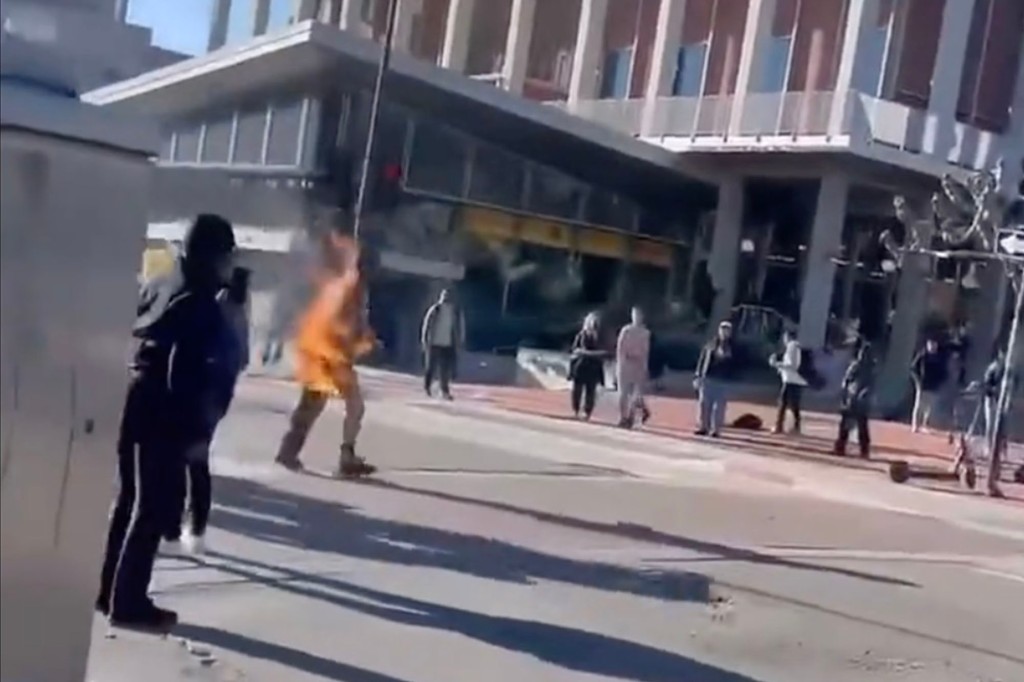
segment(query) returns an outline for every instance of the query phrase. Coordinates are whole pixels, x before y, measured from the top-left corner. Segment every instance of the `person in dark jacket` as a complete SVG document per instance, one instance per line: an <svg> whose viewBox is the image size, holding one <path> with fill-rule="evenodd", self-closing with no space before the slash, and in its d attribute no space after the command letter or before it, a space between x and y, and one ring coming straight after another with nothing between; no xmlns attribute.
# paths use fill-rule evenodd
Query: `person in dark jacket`
<svg viewBox="0 0 1024 682"><path fill-rule="evenodd" d="M576 418L580 418L581 410L584 418L589 420L595 407L597 386L604 384L604 362L605 352L600 346L598 313L592 312L585 317L582 327L572 342L569 372L569 377L572 383L571 402L573 412Z"/></svg>
<svg viewBox="0 0 1024 682"><path fill-rule="evenodd" d="M912 420L912 429L916 432L928 429L933 412L940 399L942 391L949 379L949 357L935 339L928 339L924 348L915 357L911 366L911 375L915 385L915 402Z"/></svg>
<svg viewBox="0 0 1024 682"><path fill-rule="evenodd" d="M856 355L845 372L841 386L841 405L839 429L834 449L836 455L845 456L851 428L857 428L861 458L870 457L870 433L869 428L871 403L874 381L874 362L870 345L865 343L860 345Z"/></svg>
<svg viewBox="0 0 1024 682"><path fill-rule="evenodd" d="M719 326L715 338L705 345L698 361L694 382L694 387L698 390L699 424L696 435L720 436L725 420L729 390L728 384L734 378L736 359L735 350L732 338L732 323L724 320Z"/></svg>
<svg viewBox="0 0 1024 682"><path fill-rule="evenodd" d="M179 543L188 553L201 554L205 551L205 535L212 504L212 479L209 463L211 441L197 444L186 453L187 490L181 489L177 497L178 504L172 518L172 524L164 538L173 551ZM225 416L233 399L238 378L249 364L249 325L248 304L250 272L247 268L236 267L232 273L231 281L217 296L228 324L224 350L230 371L221 386L223 394L219 401L223 408L221 419ZM187 497L189 522L184 528L181 522Z"/></svg>
<svg viewBox="0 0 1024 682"><path fill-rule="evenodd" d="M118 475L120 485L111 517L96 607L117 626L165 631L178 622L175 612L156 607L147 594L160 538L178 508L177 498L185 472L185 453L209 440L224 410L225 385L233 370L225 349L226 321L216 297L230 270L235 243L231 224L217 215L199 215L184 239L184 252L172 273L144 285L132 334L137 345L118 440Z"/></svg>

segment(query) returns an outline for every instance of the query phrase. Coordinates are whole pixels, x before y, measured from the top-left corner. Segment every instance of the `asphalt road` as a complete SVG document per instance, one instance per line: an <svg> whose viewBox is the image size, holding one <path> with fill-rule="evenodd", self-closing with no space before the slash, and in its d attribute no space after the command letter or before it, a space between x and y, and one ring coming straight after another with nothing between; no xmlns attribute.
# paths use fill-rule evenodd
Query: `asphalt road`
<svg viewBox="0 0 1024 682"><path fill-rule="evenodd" d="M189 644L121 633L109 640L98 620L89 680L100 682L187 680L293 682L491 682L615 680L650 682L845 682L876 680L935 682L1021 682L1024 678L1024 509L1003 504L890 486L879 478L764 461L639 434L493 414L476 406L415 401L393 387L374 392L360 451L383 469L372 483L340 483L326 477L336 453L341 418L328 413L307 446L308 474L288 474L269 465L295 395L285 384L245 384L214 448L216 510L206 559L162 559L154 585L159 601L179 610L184 623L176 634Z"/></svg>

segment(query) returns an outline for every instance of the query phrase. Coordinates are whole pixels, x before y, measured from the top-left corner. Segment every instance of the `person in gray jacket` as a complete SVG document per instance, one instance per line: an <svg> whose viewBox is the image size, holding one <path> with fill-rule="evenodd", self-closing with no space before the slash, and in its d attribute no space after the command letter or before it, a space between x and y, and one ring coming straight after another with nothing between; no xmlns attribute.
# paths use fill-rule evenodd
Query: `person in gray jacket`
<svg viewBox="0 0 1024 682"><path fill-rule="evenodd" d="M443 398L452 400L450 384L454 376L458 347L463 343L465 336L464 320L461 311L452 299L449 289L442 289L438 299L426 312L421 326L421 345L425 361L424 389L428 396L432 394L432 386L436 375L439 382Z"/></svg>

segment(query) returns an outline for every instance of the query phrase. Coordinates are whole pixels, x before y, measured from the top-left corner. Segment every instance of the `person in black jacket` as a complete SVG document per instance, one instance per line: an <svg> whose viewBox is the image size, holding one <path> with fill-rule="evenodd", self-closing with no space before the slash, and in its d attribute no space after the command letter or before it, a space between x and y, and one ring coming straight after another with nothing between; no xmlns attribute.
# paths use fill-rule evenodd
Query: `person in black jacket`
<svg viewBox="0 0 1024 682"><path fill-rule="evenodd" d="M848 367L843 378L841 388L841 408L838 434L834 449L836 455L845 456L851 428L856 427L857 431L861 457L867 459L870 455L870 440L869 423L871 400L874 382L874 363L870 345L864 342L857 350L857 354Z"/></svg>
<svg viewBox="0 0 1024 682"><path fill-rule="evenodd" d="M732 335L732 323L727 320L720 323L715 337L704 346L697 364L694 381L694 386L698 393L699 423L694 435L719 437L724 425L730 390L729 386L735 375L737 360Z"/></svg>
<svg viewBox="0 0 1024 682"><path fill-rule="evenodd" d="M216 296L230 272L235 244L231 224L217 215L197 216L184 241L184 252L173 273L145 284L141 294L132 335L137 345L118 440L119 491L112 511L96 607L116 626L166 631L177 622L177 614L154 605L147 593L162 532L172 524L184 481L186 452L209 441L224 410L234 376L227 340L230 331Z"/></svg>
<svg viewBox="0 0 1024 682"><path fill-rule="evenodd" d="M938 404L942 390L949 379L949 356L935 339L928 339L923 350L916 355L911 365L911 373L915 386L915 401L912 420L912 428L915 433L928 428L935 408Z"/></svg>
<svg viewBox="0 0 1024 682"><path fill-rule="evenodd" d="M569 370L569 377L572 382L571 402L574 415L579 419L582 410L584 418L589 420L595 407L597 386L604 384L604 358L606 354L600 345L599 328L599 318L597 313L591 312L585 317L581 330L577 333L572 345Z"/></svg>

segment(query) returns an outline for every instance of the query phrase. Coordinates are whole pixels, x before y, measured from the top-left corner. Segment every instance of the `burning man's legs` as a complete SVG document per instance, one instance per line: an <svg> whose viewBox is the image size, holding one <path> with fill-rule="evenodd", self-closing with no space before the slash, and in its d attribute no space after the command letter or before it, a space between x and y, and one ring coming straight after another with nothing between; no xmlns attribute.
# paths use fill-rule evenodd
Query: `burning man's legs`
<svg viewBox="0 0 1024 682"><path fill-rule="evenodd" d="M292 413L288 429L280 445L276 459L277 463L291 469L295 469L301 466L299 455L308 436L310 431L327 404L328 394L303 388L298 404Z"/></svg>
<svg viewBox="0 0 1024 682"><path fill-rule="evenodd" d="M375 472L375 467L366 463L364 459L356 454L355 447L365 413L365 404L357 378L353 375L351 384L343 397L345 413L343 424L343 439L337 473L339 477L366 475Z"/></svg>

